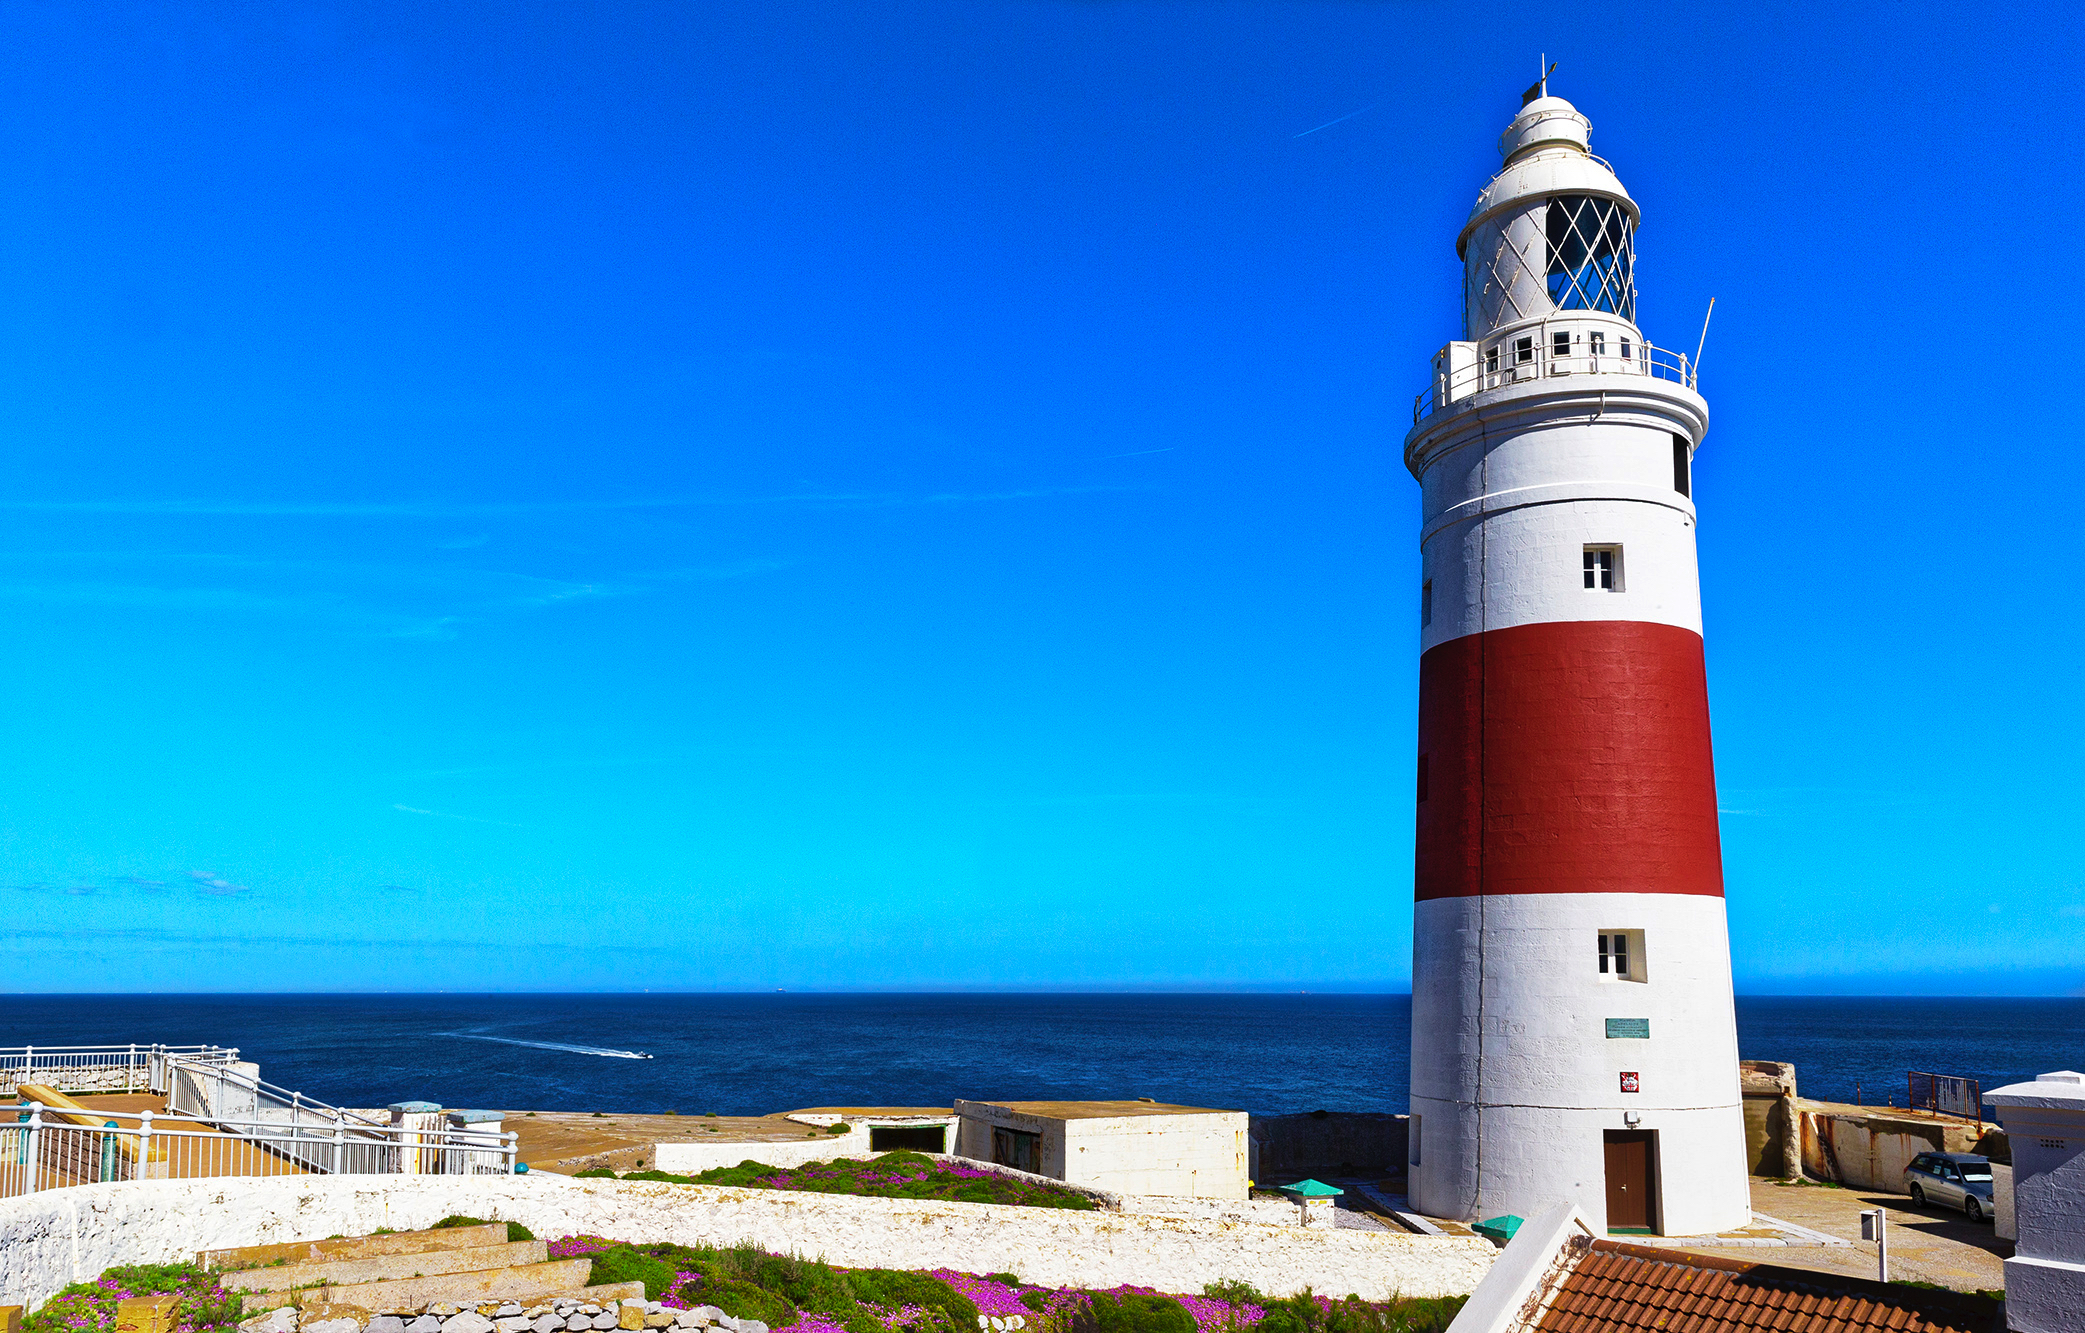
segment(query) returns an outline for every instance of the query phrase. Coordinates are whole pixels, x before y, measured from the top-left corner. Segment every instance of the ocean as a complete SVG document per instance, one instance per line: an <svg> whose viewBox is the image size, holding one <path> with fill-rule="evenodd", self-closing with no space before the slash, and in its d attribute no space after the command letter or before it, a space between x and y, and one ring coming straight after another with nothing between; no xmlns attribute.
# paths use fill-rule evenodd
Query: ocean
<svg viewBox="0 0 2085 1333"><path fill-rule="evenodd" d="M749 1114L819 1105L949 1105L951 1100L1135 1098L1281 1114L1317 1110L1406 1110L1410 996L1353 994L774 994L10 996L1 1010L0 1047L148 1043L236 1045L269 1082L340 1106L374 1106L420 1098L453 1107ZM1739 998L1737 1005L1740 1056L1794 1062L1802 1094L1833 1101L1902 1102L1909 1069L1979 1077L1987 1089L2056 1069L2085 1068L2085 999Z"/></svg>

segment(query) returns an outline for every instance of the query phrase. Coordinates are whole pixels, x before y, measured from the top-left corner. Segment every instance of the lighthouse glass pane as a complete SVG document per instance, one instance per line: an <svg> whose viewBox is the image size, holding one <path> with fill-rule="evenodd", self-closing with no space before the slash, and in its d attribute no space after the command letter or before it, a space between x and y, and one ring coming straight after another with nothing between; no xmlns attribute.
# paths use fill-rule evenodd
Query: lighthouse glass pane
<svg viewBox="0 0 2085 1333"><path fill-rule="evenodd" d="M1545 225L1548 243L1547 284L1549 297L1556 308L1599 310L1634 320L1633 251L1632 225L1626 210L1614 201L1584 196L1559 196L1549 201Z"/></svg>

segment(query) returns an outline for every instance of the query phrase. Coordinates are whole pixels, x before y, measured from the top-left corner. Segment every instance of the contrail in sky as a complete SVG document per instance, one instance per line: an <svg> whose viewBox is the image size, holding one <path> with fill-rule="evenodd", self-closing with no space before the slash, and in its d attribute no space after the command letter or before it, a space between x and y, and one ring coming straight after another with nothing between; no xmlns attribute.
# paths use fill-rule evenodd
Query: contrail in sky
<svg viewBox="0 0 2085 1333"><path fill-rule="evenodd" d="M1371 104L1358 110L1292 136L1292 138L1301 138L1351 119L1373 109L1378 104Z"/></svg>

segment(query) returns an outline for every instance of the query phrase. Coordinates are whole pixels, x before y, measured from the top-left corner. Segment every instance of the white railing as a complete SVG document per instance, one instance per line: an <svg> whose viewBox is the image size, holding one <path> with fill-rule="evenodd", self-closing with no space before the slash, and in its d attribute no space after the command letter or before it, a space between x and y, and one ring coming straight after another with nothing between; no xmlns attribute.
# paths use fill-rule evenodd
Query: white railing
<svg viewBox="0 0 2085 1333"><path fill-rule="evenodd" d="M1620 336L1611 329L1589 330L1582 323L1559 320L1554 328L1547 322L1515 329L1496 339L1452 344L1437 358L1432 384L1414 397L1413 423L1475 394L1550 377L1580 375L1649 377L1697 388L1697 372L1685 354ZM1566 335L1571 339L1560 351L1557 337Z"/></svg>
<svg viewBox="0 0 2085 1333"><path fill-rule="evenodd" d="M515 1171L517 1135L465 1129L372 1125L351 1129L344 1125L292 1127L277 1121L228 1121L211 1128L157 1123L151 1113L60 1112L33 1105L10 1116L0 1110L0 1198L69 1186L114 1181L301 1175L507 1175ZM86 1118L100 1123L80 1125L74 1119Z"/></svg>
<svg viewBox="0 0 2085 1333"><path fill-rule="evenodd" d="M0 1047L0 1095L10 1094L23 1083L48 1085L62 1091L109 1092L164 1092L166 1059L173 1058L194 1066L228 1065L237 1061L238 1049L207 1046L128 1045L122 1046L44 1046Z"/></svg>
<svg viewBox="0 0 2085 1333"><path fill-rule="evenodd" d="M385 1127L385 1123L269 1083L248 1071L253 1067L224 1062L195 1062L171 1053L164 1061L165 1082L152 1090L165 1093L167 1110L217 1123L229 1120L256 1120L298 1128L342 1126L351 1129Z"/></svg>

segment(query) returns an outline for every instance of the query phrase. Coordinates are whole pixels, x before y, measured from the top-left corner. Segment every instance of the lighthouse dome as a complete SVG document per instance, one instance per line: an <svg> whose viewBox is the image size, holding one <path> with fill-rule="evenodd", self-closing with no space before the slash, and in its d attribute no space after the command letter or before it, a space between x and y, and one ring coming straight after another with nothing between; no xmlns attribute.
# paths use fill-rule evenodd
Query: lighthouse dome
<svg viewBox="0 0 2085 1333"><path fill-rule="evenodd" d="M1466 258L1469 238L1481 224L1503 212L1522 207L1533 198L1559 195L1594 196L1618 202L1629 215L1632 227L1641 214L1609 164L1589 152L1589 121L1562 97L1542 97L1525 105L1500 137L1499 148L1507 164L1479 193L1457 242L1458 255Z"/></svg>
<svg viewBox="0 0 2085 1333"><path fill-rule="evenodd" d="M1640 211L1609 165L1589 152L1590 124L1565 98L1543 96L1527 101L1498 140L1506 164L1479 193L1456 244L1465 268L1465 337L1477 341L1560 311L1586 310L1634 324L1633 237Z"/></svg>

